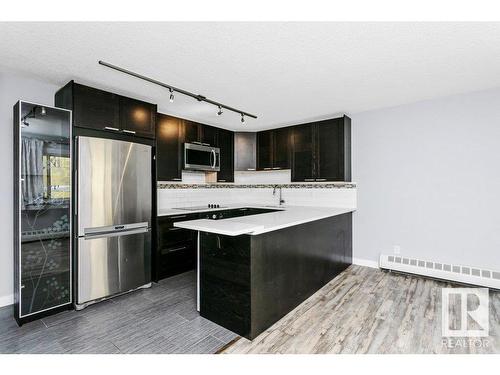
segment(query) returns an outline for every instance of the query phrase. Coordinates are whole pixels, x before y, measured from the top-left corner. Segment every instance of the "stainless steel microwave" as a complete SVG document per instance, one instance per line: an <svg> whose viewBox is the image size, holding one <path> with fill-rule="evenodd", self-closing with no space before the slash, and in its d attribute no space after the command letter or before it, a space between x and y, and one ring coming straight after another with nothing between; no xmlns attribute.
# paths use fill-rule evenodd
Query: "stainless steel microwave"
<svg viewBox="0 0 500 375"><path fill-rule="evenodd" d="M212 147L204 144L192 143L184 143L184 169L189 170L214 171L220 171L220 149L216 147Z"/></svg>

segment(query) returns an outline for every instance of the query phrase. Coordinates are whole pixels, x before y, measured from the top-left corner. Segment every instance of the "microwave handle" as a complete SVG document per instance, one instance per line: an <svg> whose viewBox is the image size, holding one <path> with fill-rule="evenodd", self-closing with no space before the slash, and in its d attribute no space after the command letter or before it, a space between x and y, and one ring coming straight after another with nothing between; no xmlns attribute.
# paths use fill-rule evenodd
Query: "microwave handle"
<svg viewBox="0 0 500 375"><path fill-rule="evenodd" d="M213 164L210 166L215 169L216 168L216 164L217 160L216 153L214 149L212 149L211 152L211 161L212 159L212 155L213 157Z"/></svg>

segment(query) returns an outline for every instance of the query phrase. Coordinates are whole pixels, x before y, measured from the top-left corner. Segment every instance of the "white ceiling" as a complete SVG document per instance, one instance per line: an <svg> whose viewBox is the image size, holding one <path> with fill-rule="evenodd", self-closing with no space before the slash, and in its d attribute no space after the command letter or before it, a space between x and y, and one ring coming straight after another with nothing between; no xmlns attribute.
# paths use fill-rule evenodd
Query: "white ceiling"
<svg viewBox="0 0 500 375"><path fill-rule="evenodd" d="M341 113L352 114L363 111L458 93L500 86L500 23L0 23L0 68L26 73L61 86L71 80L157 103L159 111L235 130L256 130L329 117ZM103 60L257 115L257 120L250 119L242 126L239 115L226 111L223 116L217 117L215 107L178 94L174 103L169 103L167 90L97 65L97 60Z"/></svg>

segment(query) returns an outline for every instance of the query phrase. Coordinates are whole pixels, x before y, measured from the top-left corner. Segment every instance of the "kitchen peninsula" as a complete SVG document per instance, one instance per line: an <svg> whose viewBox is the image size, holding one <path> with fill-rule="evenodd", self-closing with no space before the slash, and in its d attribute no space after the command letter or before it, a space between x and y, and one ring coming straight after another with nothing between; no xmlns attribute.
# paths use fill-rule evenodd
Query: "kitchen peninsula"
<svg viewBox="0 0 500 375"><path fill-rule="evenodd" d="M240 206L224 208L219 211L232 213L228 218L220 218L216 215L201 219L176 222L172 226L198 232L198 304L201 315L249 339L253 339L331 280L352 263L352 208L284 207L273 207ZM265 210L242 216L234 216L237 210Z"/></svg>

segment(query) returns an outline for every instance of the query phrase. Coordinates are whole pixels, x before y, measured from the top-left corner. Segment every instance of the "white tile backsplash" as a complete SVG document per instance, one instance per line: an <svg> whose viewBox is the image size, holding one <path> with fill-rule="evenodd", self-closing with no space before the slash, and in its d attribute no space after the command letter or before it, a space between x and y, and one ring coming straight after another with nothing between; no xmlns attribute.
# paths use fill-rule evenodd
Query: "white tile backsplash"
<svg viewBox="0 0 500 375"><path fill-rule="evenodd" d="M243 188L236 187L232 188L161 189L158 190L158 208L162 209L178 207L185 207L206 205L213 203L222 205L233 204L258 204L269 205L278 204L279 192L273 197L273 188ZM357 188L282 188L282 196L285 201L285 205L302 206L335 207L356 207L357 201Z"/></svg>

